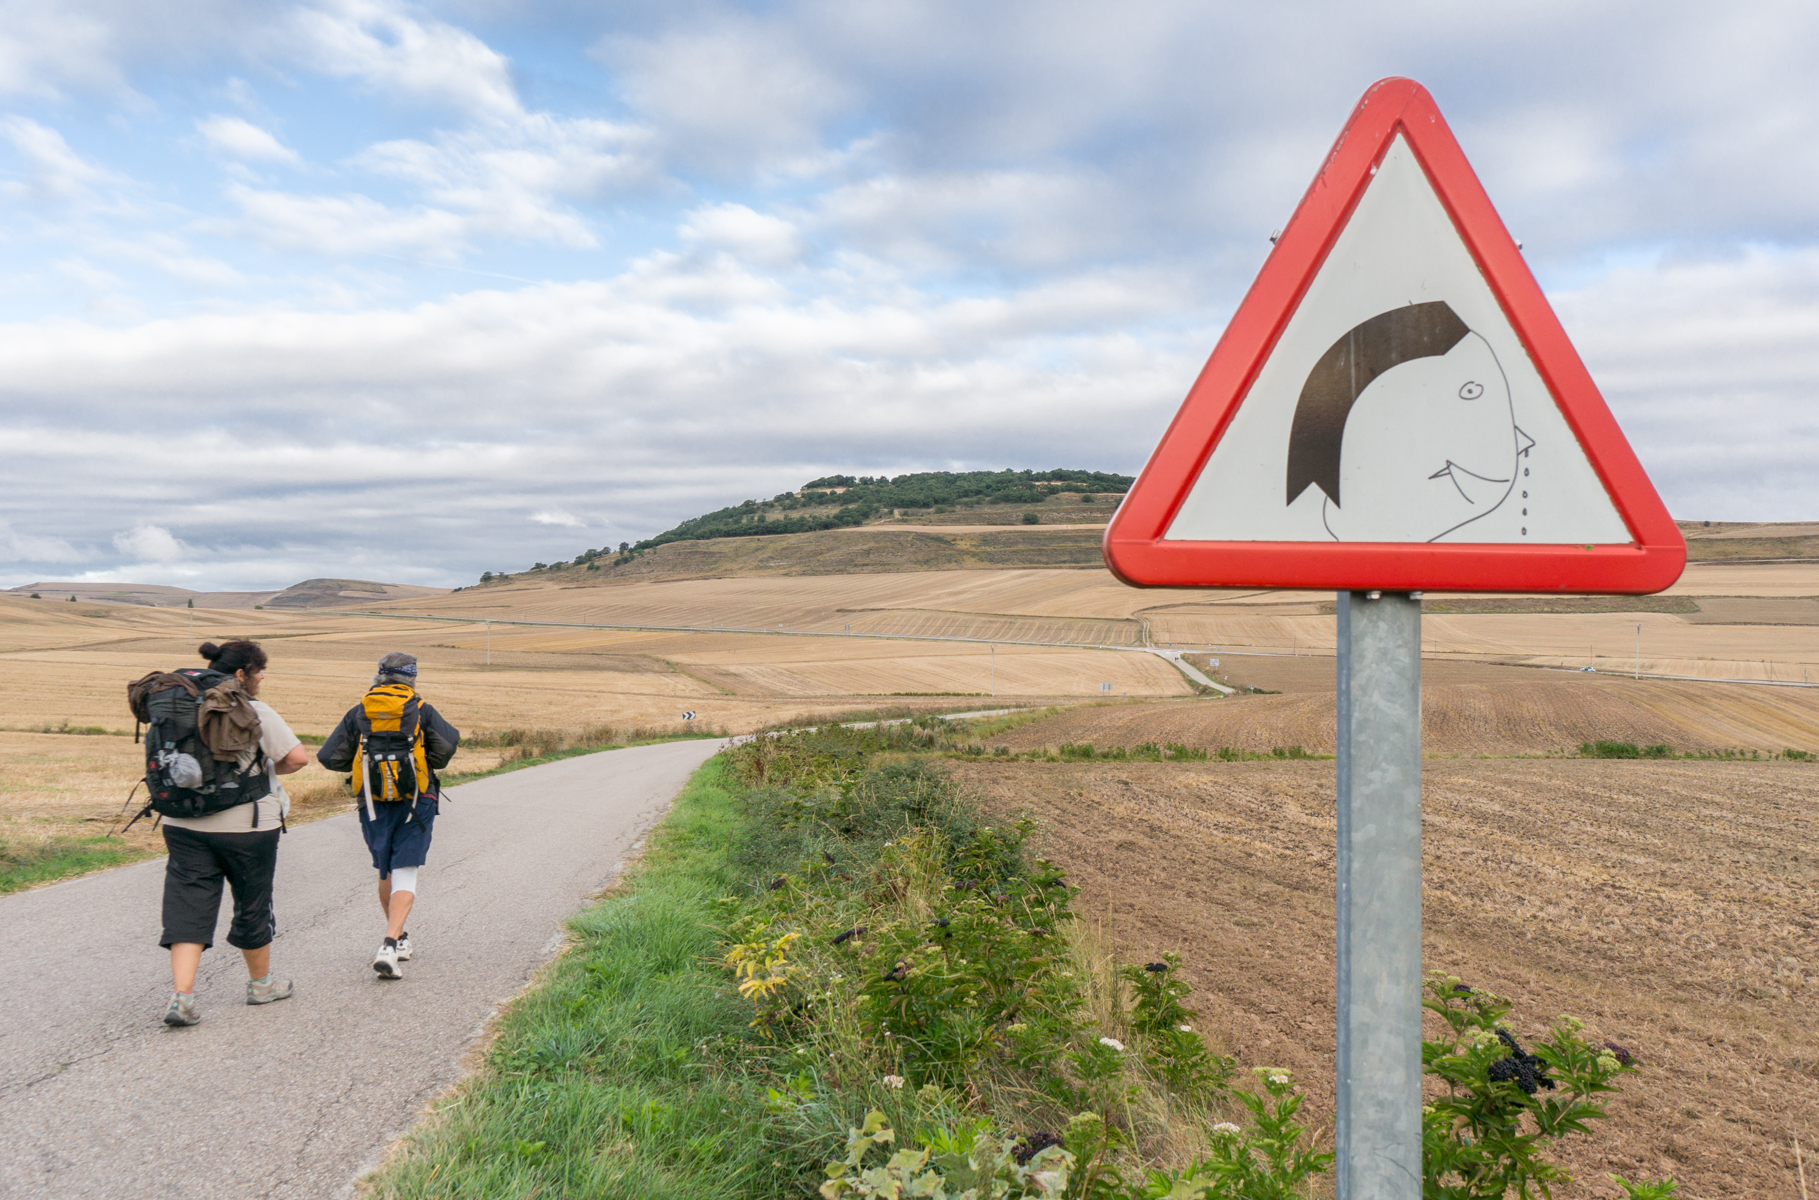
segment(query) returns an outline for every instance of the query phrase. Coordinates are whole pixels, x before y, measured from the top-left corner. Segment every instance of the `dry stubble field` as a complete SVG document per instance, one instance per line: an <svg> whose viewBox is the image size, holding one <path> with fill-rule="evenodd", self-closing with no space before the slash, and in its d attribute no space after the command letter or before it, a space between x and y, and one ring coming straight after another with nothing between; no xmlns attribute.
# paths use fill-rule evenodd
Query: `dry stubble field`
<svg viewBox="0 0 1819 1200"><path fill-rule="evenodd" d="M192 610L0 598L0 844L99 834L115 826L139 765L124 697L125 683L151 670L198 664L196 644L240 635L262 640L272 660L262 694L300 734L326 735L364 688L380 653L405 648L421 657L423 693L464 731L482 734L512 729L675 728L690 710L702 726L742 732L812 713L899 707L960 709L990 698L991 688L1038 702L1097 694L1102 680L1139 695L1186 695L1191 690L1179 673L1154 656L1049 647L835 639L469 625L295 612ZM334 778L313 764L287 784L294 795L328 799ZM454 764L463 771L496 764L500 752L469 749ZM142 821L127 841L148 851L162 844ZM41 732L58 728L100 731L84 735Z"/></svg>
<svg viewBox="0 0 1819 1200"><path fill-rule="evenodd" d="M1819 1053L1812 1030L1814 808L1819 766L1795 762L1617 762L1473 755L1556 755L1587 739L1666 742L1680 748L1819 749L1819 704L1808 690L1625 679L1608 674L1642 622L1645 668L1708 675L1819 669L1819 572L1803 564L1694 565L1658 611L1474 611L1430 614L1424 678L1429 753L1428 794L1428 947L1431 963L1515 997L1523 1031L1567 1010L1641 1054L1647 1069L1616 1107L1615 1130L1574 1151L1581 1181L1562 1195L1612 1195L1603 1172L1676 1173L1691 1197L1794 1195L1789 1139L1813 1137ZM62 724L128 731L122 684L146 670L188 663L202 637L258 636L274 656L266 695L303 733L327 733L384 649L409 648L423 656L425 693L466 729L666 724L687 708L732 731L805 714L902 704L963 708L984 691L1033 703L1097 697L1103 680L1154 703L1081 706L998 739L1019 750L1072 743L1332 747L1330 595L1132 591L1100 571L1015 569L650 580L605 587L564 579L522 581L385 606L395 612L548 621L784 629L773 635L463 625L311 613L156 610L0 598L0 705L0 839L96 826L114 815L136 768L129 737L31 733ZM956 767L996 808L1037 813L1053 851L1133 953L1182 949L1212 1015L1247 1061L1297 1066L1323 1104L1331 1104L1332 770L1330 762L1008 764L989 760ZM1181 676L1152 656L1069 648L788 636L791 630L855 631L1121 644L1196 638L1221 647L1221 674L1280 694L1193 700ZM1511 665L1561 663L1587 638L1609 647L1596 676ZM1282 658L1289 646L1325 654Z"/></svg>
<svg viewBox="0 0 1819 1200"><path fill-rule="evenodd" d="M1770 688L1740 684L1640 680L1482 664L1441 661L1422 664L1423 752L1438 756L1547 755L1573 751L1583 743L1607 740L1645 746L1667 744L1679 753L1758 752L1765 757L1790 749L1819 752L1819 690ZM1000 741L1021 752L1081 742L1104 748L1176 743L1196 748L1266 752L1276 747L1299 746L1311 753L1330 754L1335 750L1334 660L1330 657L1238 659L1222 657L1220 672L1236 682L1268 687L1282 694L1249 694L1160 705L1131 703L1084 706L1005 735Z"/></svg>

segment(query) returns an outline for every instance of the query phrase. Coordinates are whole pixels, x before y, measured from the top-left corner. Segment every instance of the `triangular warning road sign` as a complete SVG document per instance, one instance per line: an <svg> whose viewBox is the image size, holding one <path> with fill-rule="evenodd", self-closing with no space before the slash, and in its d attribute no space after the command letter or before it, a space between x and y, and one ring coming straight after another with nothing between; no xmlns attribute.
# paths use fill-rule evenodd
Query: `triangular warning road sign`
<svg viewBox="0 0 1819 1200"><path fill-rule="evenodd" d="M1684 567L1686 546L1426 89L1408 79L1378 82L1361 100L1154 454L1107 530L1104 559L1121 578L1138 585L1358 589L1647 593L1670 586Z"/></svg>

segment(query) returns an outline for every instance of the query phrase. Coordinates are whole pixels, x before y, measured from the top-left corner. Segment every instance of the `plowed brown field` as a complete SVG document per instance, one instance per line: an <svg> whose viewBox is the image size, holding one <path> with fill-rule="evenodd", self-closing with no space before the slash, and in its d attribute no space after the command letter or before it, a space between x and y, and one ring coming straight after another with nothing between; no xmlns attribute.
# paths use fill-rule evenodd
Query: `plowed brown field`
<svg viewBox="0 0 1819 1200"><path fill-rule="evenodd" d="M1805 689L1775 689L1739 684L1639 681L1525 669L1436 663L1428 675L1456 682L1423 682L1423 752L1443 756L1542 754L1576 750L1582 743L1603 740L1646 745L1667 744L1682 753L1738 749L1777 753L1789 748L1819 752L1819 694ZM1212 750L1225 747L1254 751L1297 745L1313 753L1335 752L1335 709L1331 659L1295 659L1300 678L1326 680L1323 689L1156 704L1083 706L994 739L1019 751L1085 742L1101 748L1173 743ZM1270 675L1276 683L1286 667Z"/></svg>
<svg viewBox="0 0 1819 1200"><path fill-rule="evenodd" d="M1578 1179L1555 1194L1562 1198L1620 1196L1605 1175L1677 1176L1688 1198L1798 1197L1792 1139L1809 1148L1819 1136L1819 1032L1814 1031L1814 977L1819 968L1819 765L1793 763L1474 760L1428 763L1425 792L1425 963L1515 1000L1512 1025L1519 1038L1541 1032L1557 1013L1583 1017L1590 1033L1634 1049L1643 1063L1592 1138L1572 1142L1563 1158ZM981 760L956 763L953 770L997 812L1034 814L1048 850L1082 889L1081 911L1101 920L1135 960L1178 949L1203 1014L1246 1063L1292 1067L1312 1095L1308 1111L1316 1123L1330 1123L1334 1024L1334 781L1332 763L1043 764Z"/></svg>

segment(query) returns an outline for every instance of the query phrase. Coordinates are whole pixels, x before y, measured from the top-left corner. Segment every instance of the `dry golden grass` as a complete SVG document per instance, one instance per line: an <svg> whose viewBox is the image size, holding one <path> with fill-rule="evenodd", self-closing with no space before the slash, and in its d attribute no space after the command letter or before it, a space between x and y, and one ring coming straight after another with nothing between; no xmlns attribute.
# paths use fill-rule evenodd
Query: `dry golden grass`
<svg viewBox="0 0 1819 1200"><path fill-rule="evenodd" d="M141 787L129 808L127 798L142 773L141 750L129 735L76 735L0 731L0 843L29 845L59 839L99 836L118 830L146 800ZM341 806L345 794L336 777L314 763L284 781L293 801L294 819L307 820ZM162 851L162 841L149 818L136 824L125 836L125 844L141 850Z"/></svg>
<svg viewBox="0 0 1819 1200"><path fill-rule="evenodd" d="M1255 697L1227 710L1190 706L1171 718L1182 731L1160 740L1266 748L1287 735L1313 750L1330 743L1332 620L1330 593L1129 589L1102 570L1029 568L759 575L599 584L597 572L527 580L375 606L393 613L507 620L765 630L767 634L490 625L291 611L157 609L0 596L0 725L17 731L68 725L130 731L122 685L146 671L192 663L197 642L243 635L263 640L273 660L264 695L301 733L325 735L360 693L380 652L401 647L421 656L424 694L466 731L676 726L685 710L705 724L743 732L816 712L1099 699L1107 682L1114 696L1185 699L1194 691L1178 672L1154 656L1059 646L1191 643L1216 646L1233 681L1280 689L1285 670L1325 697ZM1443 666L1480 671L1480 661L1577 667L1594 651L1602 673L1631 667L1636 625L1641 624L1645 672L1787 680L1819 671L1819 624L1763 625L1737 621L1818 619L1819 565L1694 563L1670 595L1709 599L1706 613L1432 613L1424 623L1431 701ZM1699 688L1603 691L1541 684L1530 671L1512 689L1487 678L1436 709L1430 749L1555 750L1588 737L1771 749L1814 745L1807 692ZM114 813L138 769L128 739L29 738L8 748L0 810L39 829L93 827ZM798 538L797 557L837 553L830 540L859 536L838 531ZM760 569L783 539L755 538L734 549ZM1062 740L1158 740L1101 730L1099 715ZM1293 649L1326 654L1325 659L1242 658L1233 651L1275 652ZM910 640L909 635L1004 639L998 645ZM907 533L884 529L868 536L897 544ZM483 757L469 749L456 765L471 770ZM795 632L846 633L869 638L792 636Z"/></svg>
<svg viewBox="0 0 1819 1200"><path fill-rule="evenodd" d="M806 631L917 634L1114 645L1150 644L1245 649L1333 651L1335 639L1330 593L1128 588L1103 571L1029 569L668 580L613 586L552 580L525 580L465 591L410 609L455 616ZM1710 606L1708 612L1430 613L1424 623L1424 650L1429 655L1617 672L1637 669L1637 625L1641 625L1641 672L1703 678L1819 682L1819 603L1799 598L1819 596L1819 564L1693 564L1667 597Z"/></svg>

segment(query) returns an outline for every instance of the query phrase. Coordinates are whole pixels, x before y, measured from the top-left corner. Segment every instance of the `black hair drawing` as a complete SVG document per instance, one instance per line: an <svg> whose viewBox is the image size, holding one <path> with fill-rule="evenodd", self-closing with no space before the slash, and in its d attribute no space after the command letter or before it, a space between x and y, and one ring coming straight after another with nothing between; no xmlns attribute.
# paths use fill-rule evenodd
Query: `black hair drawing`
<svg viewBox="0 0 1819 1200"><path fill-rule="evenodd" d="M1471 331L1444 301L1408 305L1373 316L1341 336L1317 361L1301 389L1291 428L1287 466L1287 503L1292 503L1310 485L1317 486L1334 505L1342 505L1340 490L1341 453L1346 420L1355 401L1376 378L1392 368L1413 359L1445 355Z"/></svg>
<svg viewBox="0 0 1819 1200"><path fill-rule="evenodd" d="M1398 366L1419 360L1446 357L1470 337L1476 347L1459 350L1476 368L1456 392L1456 400L1470 405L1480 429L1490 420L1510 438L1502 452L1493 451L1479 438L1445 444L1440 469L1421 473L1427 480L1447 480L1458 495L1450 506L1429 493L1426 511L1445 525L1424 540L1437 540L1499 508L1514 484L1514 461L1527 454L1533 442L1514 422L1507 379L1489 344L1472 330L1445 301L1406 305L1378 314L1354 326L1330 346L1311 369L1301 389L1291 425L1287 460L1285 504L1293 504L1311 485L1323 493L1322 519L1331 537L1341 539L1333 524L1342 508L1341 469L1345 433L1353 408L1372 383ZM1366 511L1347 522L1356 530L1358 519L1371 520L1370 505L1383 503L1380 489L1374 503L1367 488ZM1418 405L1405 419L1421 423ZM1503 452L1511 455L1508 466L1499 460ZM1470 462L1477 470L1468 469L1455 459Z"/></svg>

